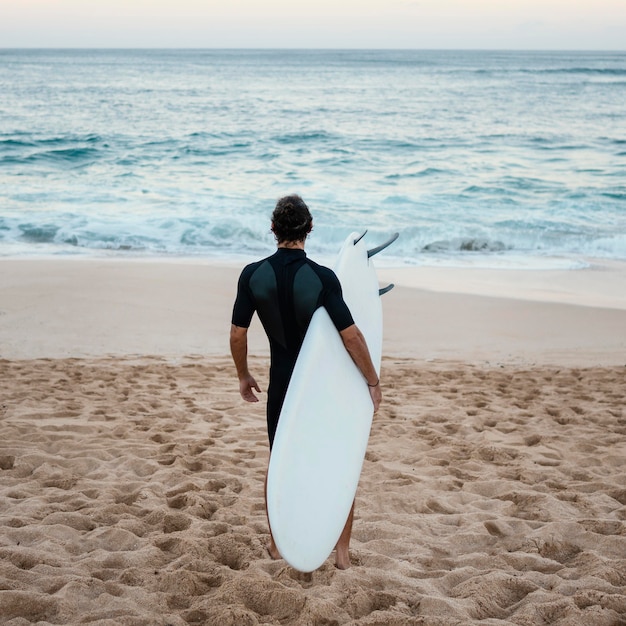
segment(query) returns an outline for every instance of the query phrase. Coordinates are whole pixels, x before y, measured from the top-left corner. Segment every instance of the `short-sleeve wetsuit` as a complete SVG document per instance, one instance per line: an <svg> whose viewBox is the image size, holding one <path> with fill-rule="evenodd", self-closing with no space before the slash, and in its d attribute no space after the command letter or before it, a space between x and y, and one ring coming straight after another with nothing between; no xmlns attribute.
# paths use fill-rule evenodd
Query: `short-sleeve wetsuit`
<svg viewBox="0 0 626 626"><path fill-rule="evenodd" d="M232 323L239 327L248 328L255 310L269 339L271 359L267 407L267 421L271 449L280 413L292 372L313 313L320 307L324 306L338 331L342 331L355 323L343 298L340 283L333 271L308 259L304 250L279 248L275 254L245 267L239 279L237 295L233 310Z"/></svg>

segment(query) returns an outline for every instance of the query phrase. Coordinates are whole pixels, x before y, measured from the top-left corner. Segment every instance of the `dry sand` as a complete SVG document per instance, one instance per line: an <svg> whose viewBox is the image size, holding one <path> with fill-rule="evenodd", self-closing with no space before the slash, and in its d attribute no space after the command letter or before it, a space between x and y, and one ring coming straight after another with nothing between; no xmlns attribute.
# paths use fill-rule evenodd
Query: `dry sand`
<svg viewBox="0 0 626 626"><path fill-rule="evenodd" d="M337 571L332 558L308 576L268 557L262 483L268 459L263 406L240 401L226 342L236 269L205 264L35 261L0 261L0 623L14 626L32 624L173 625L196 624L533 625L626 625L626 307L607 289L600 309L580 284L573 303L519 290L517 299L497 298L498 284L488 291L465 280L441 293L405 283L385 298L386 330L383 381L384 402L374 421L357 500L350 571ZM263 388L266 384L267 348L256 326L251 364ZM614 285L617 276L609 270L597 273Z"/></svg>

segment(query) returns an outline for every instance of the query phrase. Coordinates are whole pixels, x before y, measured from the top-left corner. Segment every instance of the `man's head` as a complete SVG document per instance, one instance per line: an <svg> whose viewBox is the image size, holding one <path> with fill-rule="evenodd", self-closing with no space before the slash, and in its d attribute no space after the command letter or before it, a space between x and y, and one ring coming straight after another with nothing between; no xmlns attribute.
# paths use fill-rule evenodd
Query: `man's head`
<svg viewBox="0 0 626 626"><path fill-rule="evenodd" d="M294 194L281 198L277 203L272 215L272 230L279 245L299 242L303 242L312 229L312 217L307 206L300 196Z"/></svg>

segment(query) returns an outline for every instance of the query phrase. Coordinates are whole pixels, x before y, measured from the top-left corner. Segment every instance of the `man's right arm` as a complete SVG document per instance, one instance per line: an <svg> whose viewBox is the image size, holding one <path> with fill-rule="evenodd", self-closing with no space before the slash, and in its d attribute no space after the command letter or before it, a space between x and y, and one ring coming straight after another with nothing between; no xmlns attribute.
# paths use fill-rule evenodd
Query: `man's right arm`
<svg viewBox="0 0 626 626"><path fill-rule="evenodd" d="M364 336L355 323L339 332L346 349L366 380L375 411L379 408L382 398L379 378L373 363Z"/></svg>
<svg viewBox="0 0 626 626"><path fill-rule="evenodd" d="M255 380L249 372L247 358L247 328L237 326L232 323L230 335L230 344L231 352L239 380L240 388L240 393L243 399L249 402L259 402L257 397L252 390L261 391Z"/></svg>

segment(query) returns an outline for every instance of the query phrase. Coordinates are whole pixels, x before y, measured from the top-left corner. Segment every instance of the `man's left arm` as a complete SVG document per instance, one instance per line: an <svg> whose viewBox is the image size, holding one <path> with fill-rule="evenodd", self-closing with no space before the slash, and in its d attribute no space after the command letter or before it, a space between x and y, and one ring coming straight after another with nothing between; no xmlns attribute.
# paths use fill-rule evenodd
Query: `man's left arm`
<svg viewBox="0 0 626 626"><path fill-rule="evenodd" d="M380 385L380 380L372 361L370 353L363 335L356 325L354 324L339 332L346 349L361 372L366 381L372 402L374 406L374 411L377 411L382 400L382 395Z"/></svg>

